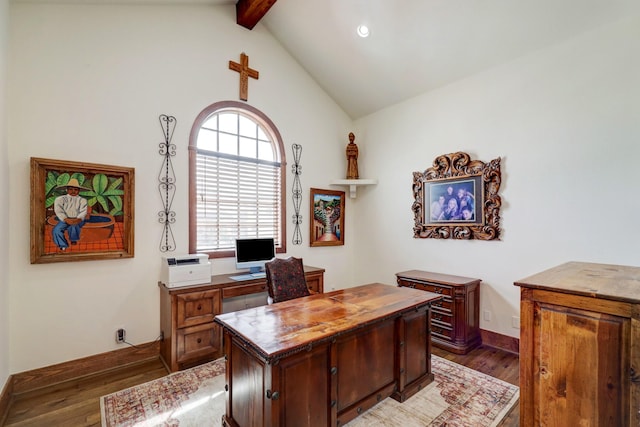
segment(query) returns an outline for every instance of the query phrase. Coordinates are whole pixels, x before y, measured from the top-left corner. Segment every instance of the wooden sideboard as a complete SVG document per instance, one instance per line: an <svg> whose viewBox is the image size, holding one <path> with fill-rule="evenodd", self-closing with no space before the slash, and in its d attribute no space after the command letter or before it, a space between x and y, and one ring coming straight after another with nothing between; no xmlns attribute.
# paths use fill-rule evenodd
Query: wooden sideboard
<svg viewBox="0 0 640 427"><path fill-rule="evenodd" d="M215 316L222 313L222 300L257 293L267 292L266 278L237 281L231 278L241 273L213 275L209 284L197 285L175 288L169 288L160 282L160 323L163 336L160 347L161 358L172 372L200 364L221 357L223 353L221 328L213 322ZM309 289L321 294L324 289L324 269L304 265L305 276Z"/></svg>
<svg viewBox="0 0 640 427"><path fill-rule="evenodd" d="M520 426L635 426L640 426L640 268L615 265L569 262L515 282L521 289L520 378Z"/></svg>
<svg viewBox="0 0 640 427"><path fill-rule="evenodd" d="M434 345L457 354L464 354L481 344L481 340L479 324L479 313L480 279L415 270L396 273L398 285L435 293L443 295L443 300L432 305L432 341Z"/></svg>
<svg viewBox="0 0 640 427"><path fill-rule="evenodd" d="M222 418L225 427L340 427L389 396L402 403L432 381L429 332L430 305L443 297L436 294L380 284L370 284L220 315L214 321L224 329L226 368L226 415Z"/></svg>

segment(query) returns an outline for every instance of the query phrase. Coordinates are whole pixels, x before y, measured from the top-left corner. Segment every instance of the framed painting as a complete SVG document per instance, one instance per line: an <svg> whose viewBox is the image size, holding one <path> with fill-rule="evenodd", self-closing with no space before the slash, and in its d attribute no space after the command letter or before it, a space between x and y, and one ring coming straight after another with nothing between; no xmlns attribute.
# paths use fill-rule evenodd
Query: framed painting
<svg viewBox="0 0 640 427"><path fill-rule="evenodd" d="M488 163L471 159L467 153L459 152L438 156L431 167L423 172L414 172L413 192L415 200L412 207L414 214L414 238L444 238L489 240L500 239L500 214L501 199L498 193L501 182L500 159L495 159Z"/></svg>
<svg viewBox="0 0 640 427"><path fill-rule="evenodd" d="M310 246L331 246L344 245L344 225L345 203L345 191L340 191L326 190L310 188L310 216L312 219L310 222Z"/></svg>
<svg viewBox="0 0 640 427"><path fill-rule="evenodd" d="M31 264L72 261L129 258L134 257L134 169L130 168L88 163L36 158L31 158L31 231Z"/></svg>

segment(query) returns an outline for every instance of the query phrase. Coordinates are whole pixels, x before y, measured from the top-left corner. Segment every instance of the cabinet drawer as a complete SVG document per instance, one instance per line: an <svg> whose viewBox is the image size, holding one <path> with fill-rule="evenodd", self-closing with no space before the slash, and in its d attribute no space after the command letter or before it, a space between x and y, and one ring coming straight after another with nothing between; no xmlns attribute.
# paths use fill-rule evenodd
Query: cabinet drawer
<svg viewBox="0 0 640 427"><path fill-rule="evenodd" d="M434 324L432 324L431 330L433 338L434 337L435 337L446 340L451 341L453 336L453 332L452 329Z"/></svg>
<svg viewBox="0 0 640 427"><path fill-rule="evenodd" d="M176 338L177 350L177 361L180 363L195 359L200 359L210 355L214 355L220 350L221 342L221 335L220 326L210 323L177 330Z"/></svg>
<svg viewBox="0 0 640 427"><path fill-rule="evenodd" d="M452 291L451 287L445 286L438 284L427 282L411 281L403 279L398 279L398 285L413 288L421 290L435 293L443 295L452 296Z"/></svg>
<svg viewBox="0 0 640 427"><path fill-rule="evenodd" d="M180 294L176 295L177 323L177 327L180 328L198 325L206 323L212 323L215 316L221 312L221 299L219 290L207 290L209 291L196 292Z"/></svg>
<svg viewBox="0 0 640 427"><path fill-rule="evenodd" d="M446 297L438 301L432 303L432 308L434 313L438 312L438 313L450 315L452 312L452 304L451 300Z"/></svg>
<svg viewBox="0 0 640 427"><path fill-rule="evenodd" d="M432 313L431 320L440 324L443 325L451 327L453 324L451 315L449 315L434 311L432 311Z"/></svg>

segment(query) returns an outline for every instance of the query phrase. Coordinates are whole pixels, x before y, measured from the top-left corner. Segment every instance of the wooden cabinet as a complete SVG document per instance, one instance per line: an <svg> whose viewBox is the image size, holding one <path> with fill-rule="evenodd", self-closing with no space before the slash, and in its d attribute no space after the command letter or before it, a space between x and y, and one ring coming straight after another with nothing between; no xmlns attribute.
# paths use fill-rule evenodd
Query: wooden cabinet
<svg viewBox="0 0 640 427"><path fill-rule="evenodd" d="M212 289L210 285L197 287L179 288L170 289L161 284L161 328L163 335L161 346L161 356L171 371L175 371L199 364L220 357L222 350L221 332L220 327L214 324L213 320L216 315L221 313L221 291L217 289Z"/></svg>
<svg viewBox="0 0 640 427"><path fill-rule="evenodd" d="M432 322L431 337L433 345L447 350L457 354L465 354L480 344L481 340L479 325L479 307L480 285L481 280L472 278L415 270L396 273L398 285L435 293L443 295L443 299L439 302L434 303L432 307Z"/></svg>
<svg viewBox="0 0 640 427"><path fill-rule="evenodd" d="M198 285L170 289L160 282L160 320L163 337L160 347L161 358L172 372L194 366L221 357L223 353L221 327L213 323L214 316L222 313L222 303L224 299L259 293L267 291L265 278L259 278L243 281L237 281L230 278L239 273L212 275L210 284ZM307 286L316 293L323 293L324 269L304 265Z"/></svg>
<svg viewBox="0 0 640 427"><path fill-rule="evenodd" d="M521 289L520 382L520 425L524 427L535 426L640 426L640 268L592 263L569 262L516 282Z"/></svg>

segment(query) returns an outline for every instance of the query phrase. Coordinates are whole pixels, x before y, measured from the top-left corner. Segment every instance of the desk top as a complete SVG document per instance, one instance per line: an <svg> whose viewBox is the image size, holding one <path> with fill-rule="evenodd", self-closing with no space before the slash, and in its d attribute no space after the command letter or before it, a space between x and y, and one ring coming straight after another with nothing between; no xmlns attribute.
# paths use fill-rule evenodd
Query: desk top
<svg viewBox="0 0 640 427"><path fill-rule="evenodd" d="M409 311L419 309L443 297L430 292L375 283L327 293L318 294L279 303L223 314L216 316L215 322L240 339L267 360L272 360L310 345L325 341L360 327L404 314Z"/></svg>
<svg viewBox="0 0 640 427"><path fill-rule="evenodd" d="M213 275L209 283L200 284L169 288L163 282L158 282L158 285L171 293L195 292L213 289L219 289L260 284L266 284L266 277L258 277L246 280L237 281L231 278L233 276L245 274L249 272L242 272L236 271L236 272ZM325 272L325 269L311 266L303 265L305 275L310 274L321 274Z"/></svg>
<svg viewBox="0 0 640 427"><path fill-rule="evenodd" d="M463 286L481 282L481 279L472 278L460 276L430 272L419 270L410 270L395 274L399 278L405 278L423 281L433 282L453 286Z"/></svg>
<svg viewBox="0 0 640 427"><path fill-rule="evenodd" d="M266 281L266 277L258 277L251 279L241 281L237 281L230 278L233 276L240 275L249 273L246 271L244 272L237 272L214 275L211 278L211 285L220 287L249 284L262 281ZM303 266L305 274L314 273L324 273L326 269L305 265Z"/></svg>

